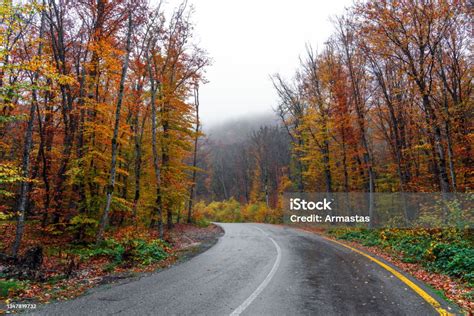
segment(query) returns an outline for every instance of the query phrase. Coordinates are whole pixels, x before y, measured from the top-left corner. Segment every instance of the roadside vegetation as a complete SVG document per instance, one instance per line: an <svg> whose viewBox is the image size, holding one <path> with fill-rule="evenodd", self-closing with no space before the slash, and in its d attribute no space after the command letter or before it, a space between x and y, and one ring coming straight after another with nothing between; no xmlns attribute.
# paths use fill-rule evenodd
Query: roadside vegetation
<svg viewBox="0 0 474 316"><path fill-rule="evenodd" d="M210 221L231 223L232 222L261 222L277 224L282 222L281 210L279 210L268 208L264 202L246 204L242 204L232 198L225 201L215 201L208 204L202 201L195 204L194 215L198 223L203 222L205 223Z"/></svg>
<svg viewBox="0 0 474 316"><path fill-rule="evenodd" d="M287 192L440 192L442 196L471 193L474 184L473 141L472 5L465 0L413 1L359 1L334 20L334 32L318 51L308 45L292 78L276 74L270 75L278 100L274 107L278 123L261 125L244 132L242 126L223 126L219 137L204 139L199 118L199 87L206 83L205 72L212 60L194 37L193 10L186 1L168 13L160 0L151 7L147 1L100 0L90 1L29 0L25 1L3 1L0 10L0 256L0 294L7 297L48 299L69 297L102 280L110 272L152 269L172 262L188 229L201 236L214 229L210 221L282 223L282 193ZM376 248L433 273L442 274L473 288L473 264L472 231L455 225L449 230L354 229L329 231L333 236ZM441 222L448 222L452 213L442 212ZM467 300L472 303L472 291Z"/></svg>
<svg viewBox="0 0 474 316"><path fill-rule="evenodd" d="M382 229L341 228L326 230L328 236L353 243L358 247L375 254L391 263L429 285L442 296L459 305L467 314L474 309L474 235L472 229L458 229L454 228L442 229L404 229L388 228Z"/></svg>
<svg viewBox="0 0 474 316"><path fill-rule="evenodd" d="M0 279L1 297L13 299L32 299L37 302L47 302L53 299L64 299L74 297L101 281L104 276L115 273L145 270L152 266L168 264L174 260L174 251L171 245L159 239L155 231L143 230L140 234L126 228L108 232L104 240L98 243L86 239L80 242L75 242L72 235L52 236L40 230L37 223L27 223L25 233L28 238L27 247L27 253L16 261L10 260L4 260L0 273ZM14 224L5 222L0 228L5 232L0 239L2 244L10 242L11 234L14 230Z"/></svg>
<svg viewBox="0 0 474 316"><path fill-rule="evenodd" d="M429 271L448 275L459 279L467 283L470 287L474 287L474 237L471 230L443 229L389 229L376 229L372 230L364 229L336 229L327 231L329 234L341 239L358 242L365 246L376 246L391 253L395 253L400 260L407 263L416 263L420 264Z"/></svg>
<svg viewBox="0 0 474 316"><path fill-rule="evenodd" d="M204 221L201 225L175 224L173 230L165 230L164 239L160 239L156 229L143 227L138 231L129 227L120 228L107 231L102 242L96 243L93 237L80 242L74 241L74 234L63 234L59 236L49 235L38 228L38 223L28 222L25 228L26 243L25 247L32 253L20 257L16 263L5 259L0 266L0 298L15 302L22 302L47 303L56 300L64 300L76 297L92 287L106 283L117 282L125 278L132 278L146 272L152 272L171 265L183 257L188 255L188 251L195 253L200 251L202 244L212 244L221 233L221 229ZM0 229L3 233L0 237L0 244L8 244L11 240L15 228L14 223L2 223Z"/></svg>
<svg viewBox="0 0 474 316"><path fill-rule="evenodd" d="M193 225L192 209L196 174L196 156L200 134L198 86L205 82L204 69L211 63L208 54L197 45L193 32L192 9L185 0L174 8L158 2L151 4L146 1L29 1L2 1L0 8L0 179L0 297L42 301L72 297L117 273L152 269L170 264L183 244L176 234L197 230L203 235L213 228L202 222L199 228Z"/></svg>

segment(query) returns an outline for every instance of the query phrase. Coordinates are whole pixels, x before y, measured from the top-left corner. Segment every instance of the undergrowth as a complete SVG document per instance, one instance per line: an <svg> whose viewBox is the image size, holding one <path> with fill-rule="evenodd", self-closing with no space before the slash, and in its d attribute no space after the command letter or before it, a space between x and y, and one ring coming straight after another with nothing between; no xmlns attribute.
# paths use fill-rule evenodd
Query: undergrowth
<svg viewBox="0 0 474 316"><path fill-rule="evenodd" d="M472 230L461 230L453 228L449 229L395 229L338 229L330 230L329 233L340 239L358 242L366 246L378 246L386 250L390 250L400 255L400 258L403 262L420 264L429 271L444 274L458 278L468 283L469 286L474 286L474 239Z"/></svg>

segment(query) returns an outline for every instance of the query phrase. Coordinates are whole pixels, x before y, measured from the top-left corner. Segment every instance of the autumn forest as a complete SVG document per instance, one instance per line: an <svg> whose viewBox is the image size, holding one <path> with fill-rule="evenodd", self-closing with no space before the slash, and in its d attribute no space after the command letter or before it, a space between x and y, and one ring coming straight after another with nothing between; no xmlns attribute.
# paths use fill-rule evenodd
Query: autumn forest
<svg viewBox="0 0 474 316"><path fill-rule="evenodd" d="M76 247L68 254L63 254L59 243L95 249L105 243L117 242L125 235L134 242L124 247L123 254L143 246L170 253L171 233L178 234L184 223L205 227L212 220L280 223L283 192L473 192L472 4L465 0L401 1L358 1L341 16L333 17L334 34L317 50L309 42L292 79L279 74L268 74L279 100L273 107L277 123L263 123L240 138L224 141L204 135L200 118L200 88L206 84L206 69L212 66L212 58L194 37L193 7L185 1L168 13L158 3L151 5L145 0L3 1L0 10L0 217L4 236L0 243L2 259L20 263L34 246L52 250L55 266L64 268L65 274L93 256Z"/></svg>
<svg viewBox="0 0 474 316"><path fill-rule="evenodd" d="M472 142L472 42L469 35L471 31L468 3L461 1L369 1L359 3L349 10L346 15L334 18L335 33L318 52L308 44L293 78L284 78L279 73L270 76L280 101L273 106L280 124L269 124L252 130L244 139L231 141L215 141L210 144L212 156L201 168L209 170L208 186L200 185L199 193L220 200L234 198L243 204L264 202L267 210L281 208L281 193L286 192L472 192L473 179Z"/></svg>
<svg viewBox="0 0 474 316"><path fill-rule="evenodd" d="M60 230L69 225L78 225L78 238L84 238L84 231L79 227L97 226L96 239L101 240L107 223L123 225L144 219L151 225L163 230L163 217L171 224L173 214L190 195L193 167L188 161L194 150L194 141L198 136L196 124L197 116L196 103L188 102L198 91L199 84L203 81L203 70L210 62L204 51L192 44L192 26L188 21L189 13L183 3L167 21L159 7L150 10L144 2L50 2L17 5L10 4L2 7L2 23L6 29L2 34L2 145L2 211L6 215L13 209L17 210L18 224L13 251L15 256L20 246L26 217L37 217L43 227Z"/></svg>

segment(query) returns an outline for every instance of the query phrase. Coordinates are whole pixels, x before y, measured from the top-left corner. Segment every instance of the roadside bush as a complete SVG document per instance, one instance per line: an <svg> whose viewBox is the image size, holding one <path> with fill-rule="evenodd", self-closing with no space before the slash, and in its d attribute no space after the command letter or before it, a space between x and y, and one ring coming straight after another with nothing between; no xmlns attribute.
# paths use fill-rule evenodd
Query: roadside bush
<svg viewBox="0 0 474 316"><path fill-rule="evenodd" d="M80 240L84 237L91 237L95 235L97 226L98 226L98 221L83 214L80 214L75 216L70 220L68 230L78 235Z"/></svg>
<svg viewBox="0 0 474 316"><path fill-rule="evenodd" d="M434 268L439 271L447 271L450 276L463 277L471 283L474 283L474 248L466 248L459 245L443 244L438 244L433 248L433 253L436 259L431 263Z"/></svg>
<svg viewBox="0 0 474 316"><path fill-rule="evenodd" d="M21 285L20 281L12 280L0 280L0 297L3 298L4 298L8 297L9 293L17 291L21 289L22 287L22 283Z"/></svg>
<svg viewBox="0 0 474 316"><path fill-rule="evenodd" d="M381 239L379 235L376 231L367 230L363 229L365 230L346 230L338 236L341 239L356 241L361 243L366 246L374 246L381 245L383 240ZM339 231L333 230L332 233L341 232Z"/></svg>
<svg viewBox="0 0 474 316"><path fill-rule="evenodd" d="M208 204L207 205L203 202L197 203L194 207L195 214L204 219L209 221L226 222L242 222L242 208L239 202L232 198L226 201L217 202L215 201Z"/></svg>
<svg viewBox="0 0 474 316"><path fill-rule="evenodd" d="M92 258L101 257L106 257L112 259L116 263L121 263L123 254L126 251L123 245L113 239L106 239L99 244L88 247L82 248L77 248L72 250L71 253L79 255L80 259L85 261Z"/></svg>
<svg viewBox="0 0 474 316"><path fill-rule="evenodd" d="M282 212L279 210L268 208L264 202L259 202L243 205L231 197L229 200L217 202L212 202L207 205L203 202L196 203L194 207L194 218L196 223L203 219L207 221L228 222L254 222L277 223L282 223Z"/></svg>
<svg viewBox="0 0 474 316"><path fill-rule="evenodd" d="M145 265L148 265L162 260L168 257L168 253L164 250L165 244L159 240L154 240L150 242L140 239L135 240L130 240L127 245L123 257L130 261L131 261Z"/></svg>
<svg viewBox="0 0 474 316"><path fill-rule="evenodd" d="M120 242L113 239L106 239L98 245L90 246L91 247L73 249L71 252L79 256L81 260L88 260L92 258L102 257L106 257L112 260L112 265L117 265L123 262L136 263L147 265L160 261L168 257L167 249L169 249L169 246L161 240L154 240L150 242L143 239L132 239L120 241Z"/></svg>
<svg viewBox="0 0 474 316"><path fill-rule="evenodd" d="M472 239L466 236L471 236L470 232L451 228L449 229L435 229L431 230L423 229L382 229L378 230L360 229L340 229L330 230L329 233L341 239L359 242L364 245L369 246L378 246L392 250L399 254L404 262L415 263L419 263L430 271L436 272L463 279L472 286L474 285L474 249Z"/></svg>
<svg viewBox="0 0 474 316"><path fill-rule="evenodd" d="M196 220L195 219L195 223L198 227L203 228L208 227L211 223L210 221L203 218L201 218Z"/></svg>

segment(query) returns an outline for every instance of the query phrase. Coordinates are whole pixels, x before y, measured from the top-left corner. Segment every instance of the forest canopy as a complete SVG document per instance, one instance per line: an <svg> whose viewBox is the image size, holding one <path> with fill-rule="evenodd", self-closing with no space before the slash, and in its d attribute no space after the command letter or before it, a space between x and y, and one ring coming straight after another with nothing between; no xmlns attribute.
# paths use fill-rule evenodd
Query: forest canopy
<svg viewBox="0 0 474 316"><path fill-rule="evenodd" d="M472 65L471 14L468 2L459 0L415 1L358 1L341 16L333 18L334 33L318 51L308 44L292 79L278 74L270 75L279 102L273 106L279 123L264 123L244 134L246 123L234 121L238 135L233 138L231 126L224 124L218 137L203 137L199 117L199 86L206 82L204 73L211 60L193 37L192 8L185 2L169 13L159 4L153 7L145 1L4 1L0 13L2 28L0 35L0 217L16 221L16 236L11 246L14 257L18 252L27 219L36 222L44 233L60 234L72 231L78 240L93 239L100 243L109 227L153 227L163 236L163 222L169 229L180 220L193 221L193 200L218 201L233 199L239 203L253 205L243 218L267 220L266 211L276 223L281 209L283 192L471 192L473 179L472 146Z"/></svg>
<svg viewBox="0 0 474 316"><path fill-rule="evenodd" d="M174 215L185 217L184 210L192 194L193 172L192 157L199 132L198 109L198 88L204 81L204 70L211 63L207 53L197 45L193 36L192 9L185 1L171 12L165 12L161 5L150 6L147 1L11 1L2 1L0 16L2 28L0 35L0 213L3 218L17 219L16 237L12 246L13 257L17 255L22 239L26 219L38 221L45 232L59 234L71 229L79 240L92 237L102 241L106 227L137 224L156 227L163 236L163 218L171 227Z"/></svg>
<svg viewBox="0 0 474 316"><path fill-rule="evenodd" d="M211 140L210 159L202 168L210 170L210 176L202 183L208 183L207 191L201 194L220 200L234 198L242 203L264 202L269 207L278 208L283 191L297 192L472 192L473 180L473 157L472 48L472 9L467 1L358 1L341 16L333 18L334 34L316 51L309 43L292 78L285 78L278 73L271 76L279 101L274 110L280 119L280 127L268 124L248 132L248 137L237 144L228 144Z"/></svg>

